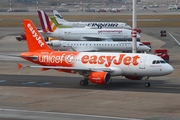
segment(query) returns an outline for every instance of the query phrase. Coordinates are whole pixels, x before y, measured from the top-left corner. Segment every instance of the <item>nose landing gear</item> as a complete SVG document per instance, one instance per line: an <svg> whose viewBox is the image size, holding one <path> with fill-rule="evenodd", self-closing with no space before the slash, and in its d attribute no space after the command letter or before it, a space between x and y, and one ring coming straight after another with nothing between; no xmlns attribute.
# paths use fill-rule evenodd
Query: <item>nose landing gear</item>
<svg viewBox="0 0 180 120"><path fill-rule="evenodd" d="M146 79L145 87L150 87L151 85L149 81L148 82L149 76L146 76L145 81Z"/></svg>
<svg viewBox="0 0 180 120"><path fill-rule="evenodd" d="M145 87L150 87L151 85L149 81L148 80L145 84Z"/></svg>

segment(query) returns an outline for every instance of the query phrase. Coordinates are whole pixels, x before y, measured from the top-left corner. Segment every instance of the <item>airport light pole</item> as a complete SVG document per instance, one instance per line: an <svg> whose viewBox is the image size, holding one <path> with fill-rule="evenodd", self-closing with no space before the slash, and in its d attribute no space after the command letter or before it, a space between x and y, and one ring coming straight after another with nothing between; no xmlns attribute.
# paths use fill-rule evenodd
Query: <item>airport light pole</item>
<svg viewBox="0 0 180 120"><path fill-rule="evenodd" d="M137 28L136 30L137 26L137 22L136 11L136 6L137 0L133 0L133 18L132 23L133 27L132 32L132 53L136 53L137 51Z"/></svg>
<svg viewBox="0 0 180 120"><path fill-rule="evenodd" d="M36 0L36 9L38 9L38 0Z"/></svg>
<svg viewBox="0 0 180 120"><path fill-rule="evenodd" d="M12 10L12 0L10 0L10 10Z"/></svg>

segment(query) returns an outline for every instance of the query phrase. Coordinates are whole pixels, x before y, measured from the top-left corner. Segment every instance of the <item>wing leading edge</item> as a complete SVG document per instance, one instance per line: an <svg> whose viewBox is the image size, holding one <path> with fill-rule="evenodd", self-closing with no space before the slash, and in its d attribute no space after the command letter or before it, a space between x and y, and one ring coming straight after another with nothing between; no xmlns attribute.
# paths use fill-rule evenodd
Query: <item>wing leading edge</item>
<svg viewBox="0 0 180 120"><path fill-rule="evenodd" d="M90 72L97 71L112 72L113 71L109 68L93 68L79 67L69 67L55 66L40 66L26 65L22 65L18 63L17 62L18 66L18 69L20 65L21 67L19 68L26 67L35 68L50 69L55 69L59 70L58 69L62 70L66 70L81 71L86 71Z"/></svg>

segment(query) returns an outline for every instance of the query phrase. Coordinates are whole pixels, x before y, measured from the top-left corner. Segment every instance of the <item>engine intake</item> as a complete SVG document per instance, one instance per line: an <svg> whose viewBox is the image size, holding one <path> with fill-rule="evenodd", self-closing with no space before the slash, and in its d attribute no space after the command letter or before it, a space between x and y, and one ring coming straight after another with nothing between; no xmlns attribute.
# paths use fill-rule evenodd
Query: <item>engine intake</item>
<svg viewBox="0 0 180 120"><path fill-rule="evenodd" d="M61 44L59 40L52 40L54 41L46 42L46 44L50 46L57 47L61 45Z"/></svg>
<svg viewBox="0 0 180 120"><path fill-rule="evenodd" d="M105 72L91 72L89 76L89 80L93 83L98 84L109 84L111 81L111 75L109 73Z"/></svg>

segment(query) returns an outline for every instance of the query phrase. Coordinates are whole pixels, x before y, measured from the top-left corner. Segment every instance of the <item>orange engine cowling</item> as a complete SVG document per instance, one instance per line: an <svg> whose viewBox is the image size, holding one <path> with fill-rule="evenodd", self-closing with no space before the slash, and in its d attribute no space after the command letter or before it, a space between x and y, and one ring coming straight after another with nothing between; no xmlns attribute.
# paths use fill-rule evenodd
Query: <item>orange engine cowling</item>
<svg viewBox="0 0 180 120"><path fill-rule="evenodd" d="M93 83L98 84L109 84L111 81L111 75L109 73L105 72L91 72L89 76L89 80Z"/></svg>
<svg viewBox="0 0 180 120"><path fill-rule="evenodd" d="M135 80L141 80L145 77L141 76L124 76L128 79Z"/></svg>

